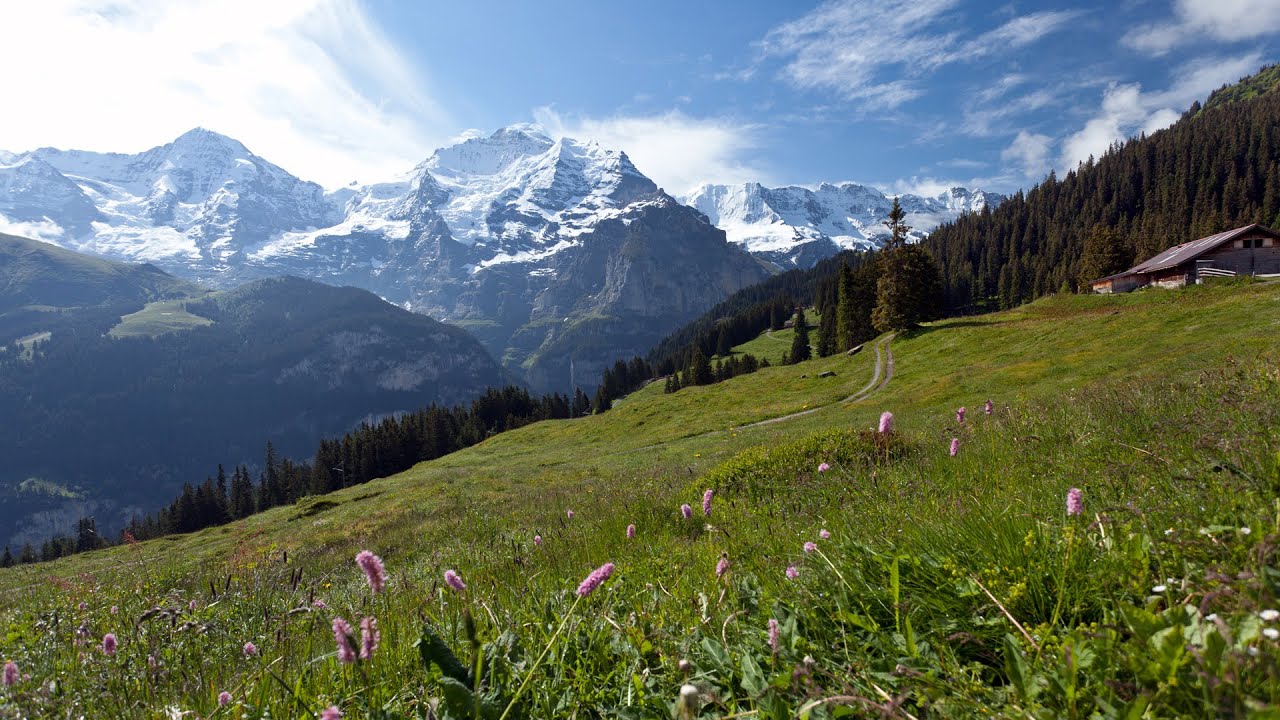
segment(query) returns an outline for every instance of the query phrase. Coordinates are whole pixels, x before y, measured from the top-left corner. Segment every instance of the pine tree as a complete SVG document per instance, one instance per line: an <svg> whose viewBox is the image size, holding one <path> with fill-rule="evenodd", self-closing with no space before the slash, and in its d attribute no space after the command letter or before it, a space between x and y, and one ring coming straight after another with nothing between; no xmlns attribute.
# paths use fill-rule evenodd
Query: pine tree
<svg viewBox="0 0 1280 720"><path fill-rule="evenodd" d="M10 547L6 544L3 555L0 559L0 567L11 567L16 563L11 552Z"/></svg>
<svg viewBox="0 0 1280 720"><path fill-rule="evenodd" d="M19 562L23 564L29 564L37 561L37 555L34 548L30 543L25 543L19 557Z"/></svg>
<svg viewBox="0 0 1280 720"><path fill-rule="evenodd" d="M816 351L819 357L827 357L837 352L837 308L829 305L820 318Z"/></svg>
<svg viewBox="0 0 1280 720"><path fill-rule="evenodd" d="M728 332L726 328L722 326L718 334L716 346L716 355L722 357L726 357L730 355L731 351L731 343L729 339Z"/></svg>
<svg viewBox="0 0 1280 720"><path fill-rule="evenodd" d="M712 384L714 380L713 372L709 362L706 356L702 351L700 347L695 347L686 375L688 383L694 385L705 385Z"/></svg>
<svg viewBox="0 0 1280 720"><path fill-rule="evenodd" d="M882 223L889 229L891 235L884 248L891 251L905 246L908 233L912 228L903 222L906 214L900 205L899 200L896 196L887 220Z"/></svg>
<svg viewBox="0 0 1280 720"><path fill-rule="evenodd" d="M797 313L794 325L794 331L793 342L788 356L791 363L798 363L810 359L811 353L808 325L803 308L800 308Z"/></svg>
<svg viewBox="0 0 1280 720"><path fill-rule="evenodd" d="M919 245L901 245L885 252L881 259L882 272L877 283L876 306L872 313L872 321L876 329L882 332L903 330L913 328L920 322L937 317L941 310L942 297L940 272L930 253Z"/></svg>
<svg viewBox="0 0 1280 720"><path fill-rule="evenodd" d="M856 307L854 273L846 262L841 267L838 280L836 315L836 334L835 351L844 351L850 349L857 342L855 337L857 321L855 317Z"/></svg>
<svg viewBox="0 0 1280 720"><path fill-rule="evenodd" d="M1096 224L1091 230L1084 242L1081 260L1080 285L1085 288L1091 281L1117 273L1129 268L1133 260L1133 250L1115 228Z"/></svg>

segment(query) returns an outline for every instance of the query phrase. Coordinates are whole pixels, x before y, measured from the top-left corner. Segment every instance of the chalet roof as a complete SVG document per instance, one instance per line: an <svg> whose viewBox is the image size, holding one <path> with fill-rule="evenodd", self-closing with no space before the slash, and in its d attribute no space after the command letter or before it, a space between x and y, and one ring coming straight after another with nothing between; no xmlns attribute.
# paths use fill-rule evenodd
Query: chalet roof
<svg viewBox="0 0 1280 720"><path fill-rule="evenodd" d="M1172 247L1121 274L1137 274L1154 272L1178 266L1243 235L1256 231L1280 239L1280 233L1259 224L1254 224L1220 233Z"/></svg>

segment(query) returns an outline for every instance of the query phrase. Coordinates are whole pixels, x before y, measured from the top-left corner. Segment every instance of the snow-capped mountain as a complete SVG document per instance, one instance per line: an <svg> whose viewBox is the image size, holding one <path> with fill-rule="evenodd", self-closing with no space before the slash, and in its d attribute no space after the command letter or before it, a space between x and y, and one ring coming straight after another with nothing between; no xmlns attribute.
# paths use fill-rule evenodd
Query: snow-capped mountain
<svg viewBox="0 0 1280 720"><path fill-rule="evenodd" d="M318 185L302 181L253 153L236 140L198 127L167 144L134 155L45 148L0 160L0 186L16 186L26 191L0 199L0 222L38 224L40 239L54 241L68 248L124 260L154 262L189 276L215 281L230 268L239 264L246 249L262 244L283 231L329 226L341 220L340 211Z"/></svg>
<svg viewBox="0 0 1280 720"><path fill-rule="evenodd" d="M255 155L235 140L204 130L193 130L171 143L134 156L43 149L21 155L0 155L0 183L26 189L0 199L0 227L39 227L39 237L75 249L126 260L151 262L176 274L223 287L258 277L286 274L369 289L400 305L469 328L503 364L522 373L537 390L566 390L576 384L591 388L606 366L622 355L643 353L663 335L740 288L764 278L770 270L733 243L701 214L675 201L640 172L623 152L567 138L553 139L535 126L518 125L438 150L401 181L342 189L328 194Z"/></svg>
<svg viewBox="0 0 1280 720"><path fill-rule="evenodd" d="M894 199L873 188L851 183L833 185L824 183L815 190L794 186L767 188L755 182L735 185L703 185L681 200L707 215L711 222L725 231L729 241L781 265L807 267L844 249L868 249L880 246L888 233L883 223L887 218ZM908 194L899 196L913 239L920 239L939 225L967 212L980 212L984 207L996 205L1005 198L998 194L956 187L931 198Z"/></svg>

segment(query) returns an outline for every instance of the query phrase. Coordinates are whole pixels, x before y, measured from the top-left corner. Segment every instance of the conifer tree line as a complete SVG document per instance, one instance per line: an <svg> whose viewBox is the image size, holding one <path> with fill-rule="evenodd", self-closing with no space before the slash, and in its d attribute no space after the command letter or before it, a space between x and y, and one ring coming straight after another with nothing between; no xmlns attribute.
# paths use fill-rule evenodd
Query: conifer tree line
<svg viewBox="0 0 1280 720"><path fill-rule="evenodd" d="M278 457L273 445L267 442L261 470L255 475L247 465L235 466L230 473L221 465L215 474L199 483L187 483L178 497L154 514L134 518L115 540L99 535L94 518L81 518L75 534L48 539L38 549L28 544L16 553L7 546L0 565L43 561L123 542L139 541L176 533L183 533L228 523L276 506L291 504L307 495L319 495L401 472L420 462L440 457L477 443L492 435L542 420L570 418L592 413L594 409L586 394L579 388L572 398L557 393L535 397L524 388L510 386L489 390L469 403L450 407L433 406L411 413L364 424L340 438L322 440L311 462L300 462ZM637 358L636 368L648 373L646 362Z"/></svg>
<svg viewBox="0 0 1280 720"><path fill-rule="evenodd" d="M1122 270L1178 244L1253 223L1280 226L1280 79L1280 66L1271 66L1240 84L1218 90L1202 106L1196 102L1173 127L1113 145L1100 159L1089 159L1060 179L1053 173L1029 191L1017 193L996 208L969 214L936 229L923 243L940 263L946 306L950 312L971 313L1011 307L1049 293L1084 289L1088 281Z"/></svg>

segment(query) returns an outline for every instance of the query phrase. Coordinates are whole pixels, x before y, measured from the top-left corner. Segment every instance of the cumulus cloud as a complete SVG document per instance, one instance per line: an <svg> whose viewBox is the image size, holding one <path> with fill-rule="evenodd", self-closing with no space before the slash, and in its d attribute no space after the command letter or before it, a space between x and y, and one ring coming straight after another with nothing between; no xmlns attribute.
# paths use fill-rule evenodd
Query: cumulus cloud
<svg viewBox="0 0 1280 720"><path fill-rule="evenodd" d="M61 239L64 234L63 228L46 218L40 221L11 221L0 213L0 233L13 235L50 242L55 242Z"/></svg>
<svg viewBox="0 0 1280 720"><path fill-rule="evenodd" d="M1029 132L1021 130L1010 145L1001 153L1001 159L1004 163L1017 166L1026 178L1039 178L1046 174L1051 166L1050 156L1052 151L1053 139L1047 135Z"/></svg>
<svg viewBox="0 0 1280 720"><path fill-rule="evenodd" d="M1062 169L1072 169L1090 156L1099 157L1114 143L1141 132L1151 133L1169 126L1181 116L1181 112L1195 100L1204 98L1210 91L1240 78L1257 69L1262 59L1257 52L1234 58L1210 57L1194 60L1177 69L1172 75L1179 80L1166 90L1144 94L1140 84L1111 84L1104 92L1101 108L1080 130L1065 139L1059 164Z"/></svg>
<svg viewBox="0 0 1280 720"><path fill-rule="evenodd" d="M1125 36L1124 43L1137 50L1155 56L1164 55L1180 44L1205 35L1217 40L1226 41L1246 40L1280 32L1280 3L1275 0L1174 0L1174 17L1169 20L1136 28Z"/></svg>
<svg viewBox="0 0 1280 720"><path fill-rule="evenodd" d="M534 110L534 119L553 136L595 141L607 148L624 150L639 170L672 195L684 194L703 183L737 183L751 181L769 182L769 173L752 163L752 152L758 145L759 126L717 118L695 118L676 110L653 115L596 118L574 115L563 115L548 106Z"/></svg>
<svg viewBox="0 0 1280 720"><path fill-rule="evenodd" d="M0 47L0 67L29 69L5 74L5 112L0 115L0 136L9 150L23 150L45 145L104 151L136 152L168 141L198 125L230 135L294 174L332 186L379 179L408 169L456 126L431 95L427 80L405 61L357 0L227 0L218 2L129 0L44 0L30 3L0 3L0 25L6 32Z"/></svg>
<svg viewBox="0 0 1280 720"><path fill-rule="evenodd" d="M1021 48L1062 27L1080 13L1073 11L1048 11L1017 17L989 31L967 38L958 28L957 0L831 0L806 14L771 30L759 44L765 57L785 58L782 76L797 87L833 90L843 98L892 109L924 93L914 79L942 65L972 60L1011 49Z"/></svg>

